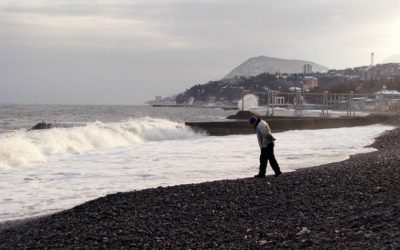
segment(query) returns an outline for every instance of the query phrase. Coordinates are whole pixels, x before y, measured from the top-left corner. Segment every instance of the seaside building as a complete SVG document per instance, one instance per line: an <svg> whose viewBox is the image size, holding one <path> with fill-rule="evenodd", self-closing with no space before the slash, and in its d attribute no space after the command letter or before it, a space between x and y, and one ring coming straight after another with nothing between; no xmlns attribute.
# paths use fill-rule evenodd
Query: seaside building
<svg viewBox="0 0 400 250"><path fill-rule="evenodd" d="M372 79L372 72L373 66L372 68L371 66L361 71L361 78L365 81L367 81Z"/></svg>
<svg viewBox="0 0 400 250"><path fill-rule="evenodd" d="M271 69L267 72L270 74L275 74L273 75L280 74L280 70L278 69Z"/></svg>
<svg viewBox="0 0 400 250"><path fill-rule="evenodd" d="M306 74L311 74L312 72L312 65L308 64L305 64L303 67L303 74L308 75Z"/></svg>
<svg viewBox="0 0 400 250"><path fill-rule="evenodd" d="M385 102L400 101L400 92L399 92L396 90L389 90L385 87L387 86L385 84L380 91L373 93L374 94L376 99L379 99L381 95L383 97L383 101Z"/></svg>
<svg viewBox="0 0 400 250"><path fill-rule="evenodd" d="M310 90L315 88L318 87L318 79L315 77L310 76L306 76L303 81L303 92L310 91Z"/></svg>

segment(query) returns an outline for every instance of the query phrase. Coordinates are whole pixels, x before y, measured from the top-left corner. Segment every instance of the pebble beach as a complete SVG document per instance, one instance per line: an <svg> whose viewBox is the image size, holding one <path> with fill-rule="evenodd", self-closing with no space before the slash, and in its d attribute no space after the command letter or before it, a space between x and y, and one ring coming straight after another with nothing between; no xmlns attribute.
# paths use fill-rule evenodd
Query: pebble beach
<svg viewBox="0 0 400 250"><path fill-rule="evenodd" d="M164 187L108 195L85 203L61 212L41 217L18 221L0 223L0 249L400 249L400 117L396 116L386 122L398 127L378 137L372 145L377 151L370 153L355 155L344 161L332 163L282 174L278 177L268 176L264 178L248 178ZM272 171L268 165L267 171Z"/></svg>

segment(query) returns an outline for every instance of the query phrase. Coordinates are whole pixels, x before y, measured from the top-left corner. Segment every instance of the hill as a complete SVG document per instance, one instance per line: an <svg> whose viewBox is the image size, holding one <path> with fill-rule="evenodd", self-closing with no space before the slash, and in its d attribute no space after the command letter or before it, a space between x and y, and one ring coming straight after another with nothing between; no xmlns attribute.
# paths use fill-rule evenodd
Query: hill
<svg viewBox="0 0 400 250"><path fill-rule="evenodd" d="M313 72L326 72L329 70L327 67L308 61L298 60L282 59L270 57L262 56L258 56L249 59L241 64L226 75L223 79L232 78L236 76L256 76L263 73L268 72L272 70L278 70L282 73L299 73L303 71L303 67L306 63L312 65Z"/></svg>
<svg viewBox="0 0 400 250"><path fill-rule="evenodd" d="M381 62L381 64L392 63L400 63L400 54L394 54L396 55L392 55L387 58Z"/></svg>

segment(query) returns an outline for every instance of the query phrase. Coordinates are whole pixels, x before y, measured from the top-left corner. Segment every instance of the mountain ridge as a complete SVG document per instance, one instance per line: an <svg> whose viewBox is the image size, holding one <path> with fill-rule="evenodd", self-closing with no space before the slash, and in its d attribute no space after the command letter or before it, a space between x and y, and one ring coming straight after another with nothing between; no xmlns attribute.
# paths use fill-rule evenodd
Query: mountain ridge
<svg viewBox="0 0 400 250"><path fill-rule="evenodd" d="M312 70L315 72L328 72L329 68L319 64L310 61L291 59L284 59L264 56L259 56L250 58L235 68L221 79L225 79L232 78L236 76L255 76L273 70L278 70L282 73L302 73L304 64L308 64L312 65Z"/></svg>
<svg viewBox="0 0 400 250"><path fill-rule="evenodd" d="M390 63L400 63L400 54L396 54L392 55L387 58L381 62L381 64Z"/></svg>

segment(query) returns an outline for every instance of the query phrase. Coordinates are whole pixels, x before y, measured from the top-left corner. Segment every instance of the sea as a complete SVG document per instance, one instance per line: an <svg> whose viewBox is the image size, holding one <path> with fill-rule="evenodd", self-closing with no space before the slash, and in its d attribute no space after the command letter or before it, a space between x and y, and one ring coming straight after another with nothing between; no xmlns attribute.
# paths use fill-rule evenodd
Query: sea
<svg viewBox="0 0 400 250"><path fill-rule="evenodd" d="M184 124L190 121L224 121L228 116L236 114L238 110L226 110L216 107L199 108L187 107L155 107L144 105L20 105L0 104L0 222L45 215L64 210L108 194L176 185L248 178L258 173L259 149L255 134L247 135L212 136L202 132L196 132ZM375 137L395 127L384 125L371 125L368 126L313 130L295 130L276 133L275 155L284 173L328 163L342 161L355 154L376 151L369 147ZM42 121L50 123L61 123L84 124L84 126L74 126L40 130L29 129ZM275 108L274 115L294 116L294 110ZM302 111L303 116L319 116L321 111ZM251 107L260 114L264 114L265 107ZM335 111L328 114L334 116L346 115L346 112ZM269 165L267 175L273 174Z"/></svg>

